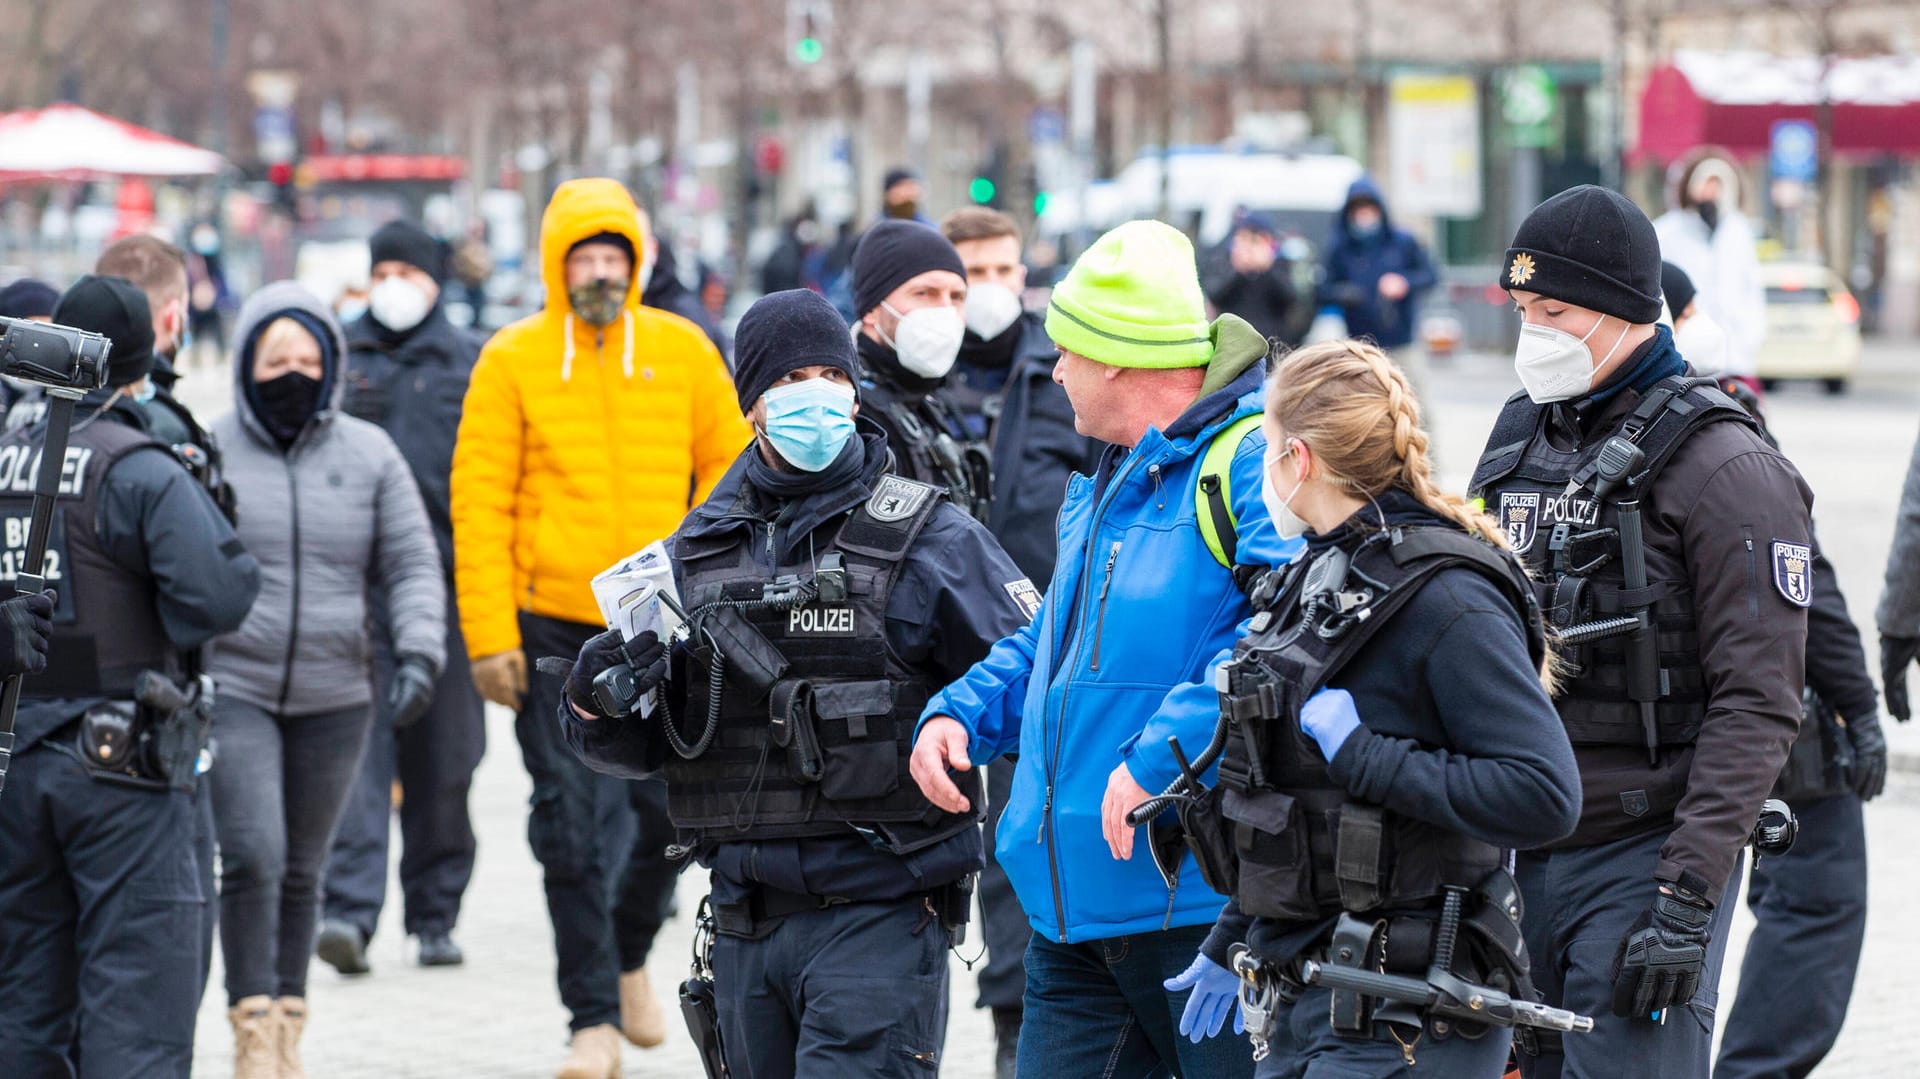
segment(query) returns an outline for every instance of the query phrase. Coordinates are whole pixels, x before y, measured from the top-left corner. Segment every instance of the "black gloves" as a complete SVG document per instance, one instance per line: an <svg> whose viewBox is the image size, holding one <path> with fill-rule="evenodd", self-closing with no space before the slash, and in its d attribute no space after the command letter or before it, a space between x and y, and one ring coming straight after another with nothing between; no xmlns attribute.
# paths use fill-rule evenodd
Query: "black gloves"
<svg viewBox="0 0 1920 1079"><path fill-rule="evenodd" d="M389 685L385 703L395 730L406 729L418 721L430 707L435 692L436 678L432 663L417 654L400 657Z"/></svg>
<svg viewBox="0 0 1920 1079"><path fill-rule="evenodd" d="M35 594L11 597L0 603L0 662L5 664L0 677L40 673L45 670L50 639L53 629L52 618L56 596L52 589Z"/></svg>
<svg viewBox="0 0 1920 1079"><path fill-rule="evenodd" d="M1880 638L1880 660L1884 694L1888 712L1900 722L1906 722L1912 717L1907 690L1906 673L1908 666L1920 658L1920 637L1897 637L1883 634Z"/></svg>
<svg viewBox="0 0 1920 1079"><path fill-rule="evenodd" d="M594 693L594 680L607 670L623 665L630 667L634 675L633 698L635 702L666 679L668 667L667 650L653 631L646 631L631 641L624 641L618 631L609 630L590 639L583 647L566 681L564 689L567 700L581 710L599 718L616 718L621 714L607 707Z"/></svg>
<svg viewBox="0 0 1920 1079"><path fill-rule="evenodd" d="M1662 884L1653 904L1632 926L1617 951L1613 966L1614 995L1612 1009L1615 1016L1648 1019L1653 1012L1688 1004L1700 984L1711 934L1712 903L1672 884Z"/></svg>
<svg viewBox="0 0 1920 1079"><path fill-rule="evenodd" d="M1853 750L1854 758L1850 778L1852 787L1862 800L1870 800L1880 794L1884 788L1888 767L1887 745L1878 717L1871 713L1846 720L1846 731Z"/></svg>

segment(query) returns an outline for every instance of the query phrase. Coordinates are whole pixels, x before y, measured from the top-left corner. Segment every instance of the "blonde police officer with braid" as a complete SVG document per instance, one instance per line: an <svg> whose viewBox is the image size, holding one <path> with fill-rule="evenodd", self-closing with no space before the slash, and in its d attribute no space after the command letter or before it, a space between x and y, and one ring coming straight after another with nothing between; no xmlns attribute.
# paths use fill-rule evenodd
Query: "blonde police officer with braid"
<svg viewBox="0 0 1920 1079"><path fill-rule="evenodd" d="M1543 632L1526 580L1495 521L1435 485L1415 397L1400 369L1370 343L1337 340L1296 351L1277 364L1269 380L1263 424L1267 443L1263 496L1281 536L1306 536L1306 553L1252 588L1256 617L1221 675L1224 743L1217 784L1181 808L1202 872L1232 898L1197 960L1208 970L1188 1006L1181 1030L1196 1039L1222 1030L1243 976L1263 1008L1236 1019L1254 1043L1259 1077L1496 1076L1506 1063L1511 1031L1498 1025L1472 1024L1403 1001L1300 984L1303 961L1522 993L1528 967L1518 925L1517 887L1507 871L1512 849L1549 843L1573 829L1581 798L1573 754L1548 696Z"/></svg>

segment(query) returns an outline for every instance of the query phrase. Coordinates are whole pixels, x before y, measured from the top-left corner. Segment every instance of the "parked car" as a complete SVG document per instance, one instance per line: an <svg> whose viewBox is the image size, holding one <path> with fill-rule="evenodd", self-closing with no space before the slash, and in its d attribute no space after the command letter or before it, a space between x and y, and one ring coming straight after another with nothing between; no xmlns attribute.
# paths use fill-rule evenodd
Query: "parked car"
<svg viewBox="0 0 1920 1079"><path fill-rule="evenodd" d="M1821 264L1762 263L1761 276L1765 287L1767 333L1757 359L1757 375L1768 390L1783 380L1819 380L1829 394L1843 393L1859 367L1861 351L1860 306L1838 277Z"/></svg>

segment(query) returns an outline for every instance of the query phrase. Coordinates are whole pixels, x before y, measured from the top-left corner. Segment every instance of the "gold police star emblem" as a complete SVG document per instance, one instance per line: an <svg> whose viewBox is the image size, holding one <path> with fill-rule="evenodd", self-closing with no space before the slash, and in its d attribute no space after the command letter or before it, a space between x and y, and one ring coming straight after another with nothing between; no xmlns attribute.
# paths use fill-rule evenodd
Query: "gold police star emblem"
<svg viewBox="0 0 1920 1079"><path fill-rule="evenodd" d="M1508 271L1508 277L1512 285L1524 285L1535 275L1535 263L1531 256L1525 252L1516 255Z"/></svg>

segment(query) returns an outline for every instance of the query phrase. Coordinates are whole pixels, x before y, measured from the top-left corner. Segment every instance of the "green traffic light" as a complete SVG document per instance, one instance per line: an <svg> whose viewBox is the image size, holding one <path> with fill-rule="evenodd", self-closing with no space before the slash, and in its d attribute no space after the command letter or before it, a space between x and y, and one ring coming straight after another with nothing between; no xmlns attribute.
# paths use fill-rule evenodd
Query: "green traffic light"
<svg viewBox="0 0 1920 1079"><path fill-rule="evenodd" d="M794 56L797 61L804 64L810 64L815 63L822 59L824 51L821 41L815 37L803 37L796 42L794 48Z"/></svg>
<svg viewBox="0 0 1920 1079"><path fill-rule="evenodd" d="M992 180L983 176L973 178L968 187L969 197L976 203L985 204L990 202L995 198L996 188Z"/></svg>
<svg viewBox="0 0 1920 1079"><path fill-rule="evenodd" d="M1034 195L1033 206L1033 211L1036 216L1044 214L1049 202L1049 193L1042 191Z"/></svg>

